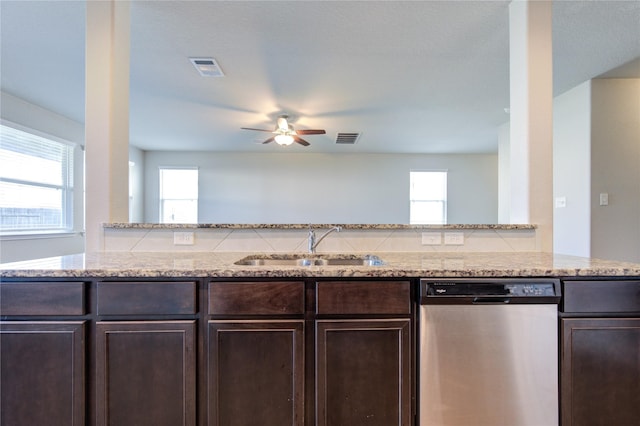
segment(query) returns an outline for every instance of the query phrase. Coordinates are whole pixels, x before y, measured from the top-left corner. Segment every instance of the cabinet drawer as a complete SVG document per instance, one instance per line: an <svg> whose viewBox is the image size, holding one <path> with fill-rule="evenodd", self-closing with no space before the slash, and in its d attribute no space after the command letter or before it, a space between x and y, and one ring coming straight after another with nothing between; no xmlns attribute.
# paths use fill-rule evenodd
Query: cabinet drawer
<svg viewBox="0 0 640 426"><path fill-rule="evenodd" d="M3 282L0 286L0 312L3 316L16 315L82 315L86 314L85 305L85 283L81 282L31 282L9 283Z"/></svg>
<svg viewBox="0 0 640 426"><path fill-rule="evenodd" d="M99 282L97 286L97 310L99 315L142 315L165 314L195 314L197 310L196 298L197 290L197 282L134 282L128 281L126 282Z"/></svg>
<svg viewBox="0 0 640 426"><path fill-rule="evenodd" d="M211 282L209 286L209 315L304 315L304 283L300 281L293 282Z"/></svg>
<svg viewBox="0 0 640 426"><path fill-rule="evenodd" d="M582 280L578 281L564 281L564 293L563 311L567 313L635 313L640 312L640 280L629 280L611 281Z"/></svg>
<svg viewBox="0 0 640 426"><path fill-rule="evenodd" d="M386 314L409 315L411 311L411 303L410 282L406 281L329 281L317 283L316 314Z"/></svg>

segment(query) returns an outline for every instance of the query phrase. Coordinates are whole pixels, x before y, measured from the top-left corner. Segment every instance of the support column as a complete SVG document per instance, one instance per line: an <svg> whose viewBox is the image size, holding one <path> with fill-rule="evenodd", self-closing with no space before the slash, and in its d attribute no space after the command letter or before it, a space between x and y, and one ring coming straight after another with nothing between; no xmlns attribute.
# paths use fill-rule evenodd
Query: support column
<svg viewBox="0 0 640 426"><path fill-rule="evenodd" d="M130 40L130 6L128 1L112 1L86 1L85 138L85 171L86 183L85 206L85 222L86 230L85 251L90 252L103 250L102 234L102 223L117 222L128 222L128 158L129 136L129 62Z"/></svg>
<svg viewBox="0 0 640 426"><path fill-rule="evenodd" d="M509 6L510 30L510 182L511 186L510 207L510 223L529 223L538 225L538 237L540 244L539 250L551 252L553 248L553 167L552 163L553 147L552 139L553 93L552 62L552 1L514 0Z"/></svg>

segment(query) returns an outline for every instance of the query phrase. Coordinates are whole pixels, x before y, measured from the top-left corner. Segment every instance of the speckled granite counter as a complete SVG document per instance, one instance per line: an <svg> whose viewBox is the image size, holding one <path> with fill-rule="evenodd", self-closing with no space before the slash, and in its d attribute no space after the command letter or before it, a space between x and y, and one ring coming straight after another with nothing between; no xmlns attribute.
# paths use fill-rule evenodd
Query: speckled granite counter
<svg viewBox="0 0 640 426"><path fill-rule="evenodd" d="M609 261L535 252L529 253L418 253L409 252L374 253L386 263L381 266L245 266L233 264L250 253L218 252L214 253L204 252L101 252L57 257L4 264L0 264L0 278L77 277L219 277L224 278L283 277L482 277L575 276L640 277L640 264Z"/></svg>
<svg viewBox="0 0 640 426"><path fill-rule="evenodd" d="M279 229L283 230L298 229L307 229L312 226L315 229L328 229L338 225L344 229L377 230L411 229L418 230L477 230L481 229L504 230L525 230L536 229L538 225L528 224L456 224L434 225L387 224L220 224L216 223L210 224L203 223L197 224L171 224L149 223L105 223L102 228L109 229L169 229L173 230L178 229Z"/></svg>

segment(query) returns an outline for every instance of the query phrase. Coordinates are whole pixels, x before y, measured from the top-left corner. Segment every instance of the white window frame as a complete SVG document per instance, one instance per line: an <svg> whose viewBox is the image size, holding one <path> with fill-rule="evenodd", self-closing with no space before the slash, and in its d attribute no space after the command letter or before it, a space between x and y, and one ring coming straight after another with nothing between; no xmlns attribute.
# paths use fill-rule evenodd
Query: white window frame
<svg viewBox="0 0 640 426"><path fill-rule="evenodd" d="M448 170L410 170L410 174L409 178L410 182L410 224L427 224L442 225L447 224L447 192ZM414 177L420 173L437 173L444 176L443 185L440 189L440 196L434 197L424 197L414 191ZM428 221L423 218L418 217L416 206L421 203L438 204L440 205L440 220L436 221Z"/></svg>
<svg viewBox="0 0 640 426"><path fill-rule="evenodd" d="M163 170L182 170L199 171L198 167L161 166L158 167L158 168L158 195L159 203L158 208L159 218L159 223L197 223L198 219L198 203L199 189L197 183L195 190L195 197L171 198L163 198L163 179L162 174ZM193 220L187 221L176 221L170 220L168 221L164 220L164 206L166 201L183 201L192 202L195 206L194 216Z"/></svg>
<svg viewBox="0 0 640 426"><path fill-rule="evenodd" d="M77 211L78 199L77 191L75 189L78 183L78 170L82 173L81 160L81 147L75 143L23 126L4 120L0 120L0 131L3 135L1 145L19 144L19 139L15 139L9 142L8 135L13 134L19 138L14 132L24 133L26 138L33 138L32 140L42 139L55 144L63 148L65 157L62 170L61 183L57 184L40 182L26 178L3 176L0 170L0 181L11 184L22 185L33 188L56 189L61 191L61 220L59 226L40 226L6 227L0 223L0 236L5 237L14 237L18 238L22 236L30 238L37 235L68 234L75 232L82 227L83 215Z"/></svg>

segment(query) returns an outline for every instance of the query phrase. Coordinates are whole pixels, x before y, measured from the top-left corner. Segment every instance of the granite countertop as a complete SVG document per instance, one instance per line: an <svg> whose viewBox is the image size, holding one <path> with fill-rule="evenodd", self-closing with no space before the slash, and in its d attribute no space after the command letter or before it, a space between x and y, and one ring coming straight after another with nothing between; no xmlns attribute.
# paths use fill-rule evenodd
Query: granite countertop
<svg viewBox="0 0 640 426"><path fill-rule="evenodd" d="M101 226L106 229L284 229L307 229L311 227L315 229L328 229L338 226L346 230L350 229L371 230L421 229L428 230L477 230L481 229L496 230L524 230L537 229L537 225L531 224L449 224L439 225L383 224L234 224L207 223L191 224L135 223L105 223Z"/></svg>
<svg viewBox="0 0 640 426"><path fill-rule="evenodd" d="M233 278L276 277L390 277L512 277L591 276L640 277L640 264L610 261L538 252L500 253L426 253L404 252L370 253L380 257L385 263L381 266L260 266L238 265L233 263L254 253L228 252L97 252L10 263L0 264L0 278L17 278L130 277L210 277ZM325 254L328 258L337 254ZM264 258L274 254L263 254Z"/></svg>

